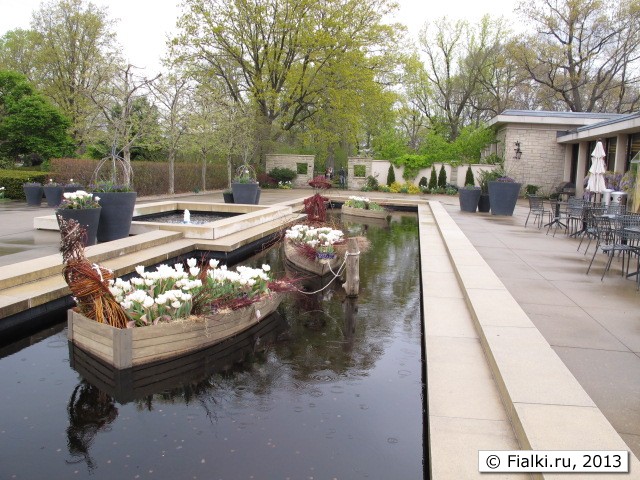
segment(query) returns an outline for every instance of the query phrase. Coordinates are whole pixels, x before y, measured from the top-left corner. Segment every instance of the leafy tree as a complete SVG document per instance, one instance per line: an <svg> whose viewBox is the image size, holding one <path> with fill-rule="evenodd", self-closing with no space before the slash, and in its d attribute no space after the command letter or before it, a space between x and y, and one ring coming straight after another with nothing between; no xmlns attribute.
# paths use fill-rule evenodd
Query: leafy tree
<svg viewBox="0 0 640 480"><path fill-rule="evenodd" d="M636 108L640 101L638 68L640 64L640 7L637 1L615 0L611 1L593 0L537 0L521 3L518 10L535 29L535 33L524 37L512 51L522 67L531 78L551 100L551 104L555 109L579 112L605 111L628 112Z"/></svg>
<svg viewBox="0 0 640 480"><path fill-rule="evenodd" d="M398 30L382 23L383 18L397 7L390 0L338 0L334 2L318 2L310 0L185 0L185 14L178 21L181 32L173 42L176 59L187 64L200 80L216 78L234 103L252 104L260 118L256 123L260 128L257 137L263 141L275 140L320 113L342 101L349 100L349 92L356 93L359 86L356 80L369 70L381 71L381 66L390 64L388 52L396 47ZM336 144L330 137L324 145ZM344 115L350 109L339 109ZM392 72L393 64L384 71Z"/></svg>
<svg viewBox="0 0 640 480"><path fill-rule="evenodd" d="M438 176L437 185L440 188L446 188L447 182L447 177L444 165L441 165Z"/></svg>
<svg viewBox="0 0 640 480"><path fill-rule="evenodd" d="M464 185L467 186L475 186L475 181L473 173L471 166L468 166L465 177L465 181Z"/></svg>
<svg viewBox="0 0 640 480"><path fill-rule="evenodd" d="M395 182L396 181L394 167L393 169L393 164L390 164L389 167L387 177L387 184L388 186Z"/></svg>
<svg viewBox="0 0 640 480"><path fill-rule="evenodd" d="M36 82L38 78L36 71L37 61L37 40L38 36L35 31L30 30L16 29L5 33L0 39L0 63L3 69L14 71L22 74L32 83Z"/></svg>
<svg viewBox="0 0 640 480"><path fill-rule="evenodd" d="M0 157L15 159L21 155L36 154L47 160L52 157L69 155L73 150L73 145L67 131L70 122L52 105L27 82L26 78L18 73L9 71L0 71Z"/></svg>
<svg viewBox="0 0 640 480"><path fill-rule="evenodd" d="M436 175L435 168L431 169L430 177L428 185L428 189L431 191L435 190L438 186L438 180Z"/></svg>
<svg viewBox="0 0 640 480"><path fill-rule="evenodd" d="M71 121L71 134L79 150L83 151L89 137L96 127L99 116L99 112L93 101L103 87L113 77L112 67L117 57L114 22L108 18L107 10L85 0L51 0L43 4L33 15L31 30L35 33L32 47L36 54L33 67L33 80L47 97L55 103Z"/></svg>
<svg viewBox="0 0 640 480"><path fill-rule="evenodd" d="M476 104L477 100L482 98L482 82L486 73L496 62L506 35L504 20L493 20L485 15L477 25L473 26L462 20L451 22L445 18L426 24L421 34L420 43L426 59L423 69L416 74L420 78L426 78L429 83L421 82L429 87L414 91L416 103L433 126L440 124L444 127L447 138L452 140L457 137L462 127L482 120L489 115L486 106Z"/></svg>

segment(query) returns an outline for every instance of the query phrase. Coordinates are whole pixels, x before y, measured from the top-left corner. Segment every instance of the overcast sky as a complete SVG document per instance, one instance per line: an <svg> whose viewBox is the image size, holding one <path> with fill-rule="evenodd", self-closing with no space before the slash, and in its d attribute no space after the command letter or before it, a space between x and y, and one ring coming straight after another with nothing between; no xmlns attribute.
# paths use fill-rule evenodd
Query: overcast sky
<svg viewBox="0 0 640 480"><path fill-rule="evenodd" d="M160 68L160 58L165 54L165 41L167 34L175 29L175 23L180 11L179 4L181 0L92 0L96 5L107 6L111 18L119 19L117 37L119 42L123 47L125 57L136 66L147 68L153 73ZM400 8L396 21L407 25L411 34L415 37L426 20L446 16L453 18L467 18L474 21L478 19L484 14L511 16L517 0L399 0ZM40 6L42 0L0 0L0 36L9 30L29 27L32 12Z"/></svg>

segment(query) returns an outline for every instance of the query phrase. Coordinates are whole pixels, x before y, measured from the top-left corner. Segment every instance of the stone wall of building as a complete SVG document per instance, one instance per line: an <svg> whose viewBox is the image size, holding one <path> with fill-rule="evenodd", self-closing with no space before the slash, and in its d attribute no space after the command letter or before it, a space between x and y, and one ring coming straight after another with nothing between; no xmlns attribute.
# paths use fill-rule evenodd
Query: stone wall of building
<svg viewBox="0 0 640 480"><path fill-rule="evenodd" d="M297 163L307 164L307 174L298 174L292 183L294 187L300 188L309 187L308 183L314 176L314 166L315 156L311 155L278 154L277 154L266 154L266 171L267 173L274 168L287 168L297 172Z"/></svg>
<svg viewBox="0 0 640 480"><path fill-rule="evenodd" d="M562 182L564 174L565 152L565 146L556 142L557 132L568 129L566 126L556 125L509 125L497 131L498 147L497 155L505 159L505 166L508 175L525 185L529 184L541 186L540 194L550 194ZM521 158L515 159L516 141L520 142Z"/></svg>

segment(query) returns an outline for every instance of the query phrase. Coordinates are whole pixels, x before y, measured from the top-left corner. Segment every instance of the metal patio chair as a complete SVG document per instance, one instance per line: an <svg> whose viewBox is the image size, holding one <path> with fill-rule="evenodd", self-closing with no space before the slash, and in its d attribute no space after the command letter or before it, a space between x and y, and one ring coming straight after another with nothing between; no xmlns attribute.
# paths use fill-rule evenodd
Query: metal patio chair
<svg viewBox="0 0 640 480"><path fill-rule="evenodd" d="M545 215L548 215L550 222L552 217L552 210L545 208L544 199L539 196L531 195L528 197L529 203L529 212L526 219L525 224L525 229L529 219L532 214L534 215L534 222L538 221L537 222L539 228L543 227L542 226Z"/></svg>

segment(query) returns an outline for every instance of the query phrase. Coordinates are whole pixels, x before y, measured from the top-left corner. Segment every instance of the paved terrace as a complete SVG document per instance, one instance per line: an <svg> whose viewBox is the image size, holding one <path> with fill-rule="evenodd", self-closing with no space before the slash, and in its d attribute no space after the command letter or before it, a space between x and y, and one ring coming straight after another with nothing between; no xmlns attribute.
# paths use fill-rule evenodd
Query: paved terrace
<svg viewBox="0 0 640 480"><path fill-rule="evenodd" d="M523 475L480 475L477 471L477 449L630 449L631 474L614 478L640 478L640 384L640 297L634 282L620 277L614 265L604 282L599 282L605 256L597 257L591 275L585 275L589 258L576 251L577 241L559 233L555 238L534 227L523 228L528 207L521 202L512 218L459 212L457 197L419 197L435 201L420 205L421 262L429 392L429 415L432 471L433 479L501 478L530 478ZM22 202L0 202L0 269L20 269L20 262L56 254L59 240L57 232L33 231L33 217L52 214L54 209L28 207ZM270 204L293 200L311 194L308 190L263 191L261 204ZM187 200L220 202L223 195L219 192L181 197ZM412 196L374 194L372 198L407 200ZM557 478L565 476L545 474L543 478Z"/></svg>

